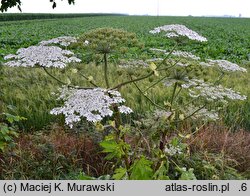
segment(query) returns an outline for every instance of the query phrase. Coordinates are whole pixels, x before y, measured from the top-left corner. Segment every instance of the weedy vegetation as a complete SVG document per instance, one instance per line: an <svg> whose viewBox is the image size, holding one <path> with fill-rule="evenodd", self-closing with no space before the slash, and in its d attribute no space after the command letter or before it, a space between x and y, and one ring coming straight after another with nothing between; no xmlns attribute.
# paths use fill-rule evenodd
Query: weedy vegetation
<svg viewBox="0 0 250 196"><path fill-rule="evenodd" d="M250 51L249 44L249 19L196 18L190 17L168 17L98 16L66 19L0 22L1 66L0 167L0 178L5 179L104 179L127 180L159 180L232 179L249 179L250 124L249 79Z"/></svg>

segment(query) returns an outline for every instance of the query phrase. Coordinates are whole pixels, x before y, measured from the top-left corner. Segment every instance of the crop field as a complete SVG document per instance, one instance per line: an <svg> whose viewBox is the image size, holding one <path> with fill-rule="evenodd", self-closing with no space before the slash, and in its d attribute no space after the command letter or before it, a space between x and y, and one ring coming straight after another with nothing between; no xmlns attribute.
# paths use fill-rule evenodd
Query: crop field
<svg viewBox="0 0 250 196"><path fill-rule="evenodd" d="M63 14L59 19L48 15L24 15L0 15L0 143L0 179L153 179L157 180L172 179L250 179L250 19L242 18L169 17L105 15L68 16ZM180 37L169 33L169 38L156 28L166 25L174 25L160 29L178 28L189 33ZM43 42L66 35L70 43L62 44L58 41ZM31 52L18 49L35 46ZM46 60L55 54L59 55L52 60ZM192 35L185 27L197 33ZM19 60L29 53L25 61ZM73 52L74 56L70 58L66 55L73 55L68 50ZM54 43L65 51L57 47L53 48ZM32 62L32 58L36 58L36 63ZM54 61L63 58L59 63ZM59 90L63 85L65 90ZM61 92L61 99L57 99ZM8 57L9 54L17 55Z"/></svg>

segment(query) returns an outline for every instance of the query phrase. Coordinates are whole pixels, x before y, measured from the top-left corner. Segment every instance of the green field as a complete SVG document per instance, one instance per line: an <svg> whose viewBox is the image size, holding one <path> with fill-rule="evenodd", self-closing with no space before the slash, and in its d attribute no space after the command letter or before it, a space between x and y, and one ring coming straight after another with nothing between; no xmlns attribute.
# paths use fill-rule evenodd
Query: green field
<svg viewBox="0 0 250 196"><path fill-rule="evenodd" d="M67 14L58 18L45 19L49 15L33 15L28 21L28 16L18 17L18 15L0 16L0 61L5 62L2 58L8 54L14 54L18 49L36 45L41 41L61 36L73 36L78 37L91 30L103 27L111 27L135 33L140 44L138 48L133 48L119 56L115 54L109 56L110 66L110 80L111 86L126 80L126 74L122 75L116 65L121 60L142 59L162 57L155 53L150 52L150 48L157 48L170 51L175 45L174 41L161 36L154 36L148 32L158 26L172 24L182 24L195 31L209 40L205 43L199 43L192 41L179 43L178 50L187 51L204 59L224 59L235 63L247 69L248 73L232 73L224 77L221 82L225 87L234 89L250 98L250 19L242 18L220 18L186 17L121 16L96 16L88 15L84 17L76 16L76 18L66 18ZM74 134L70 136L70 132L64 125L63 116L54 116L49 114L50 110L58 105L58 101L51 93L56 91L61 85L46 74L42 69L14 68L1 66L1 79L0 88L3 105L2 110L28 119L17 123L22 137L18 142L15 152L23 162L16 162L0 171L0 178L15 179L76 179L81 170L89 175L97 177L111 172L112 165L104 160L102 155L97 156L100 165L94 164L95 160L90 154L86 155L79 143L82 142L97 155L99 147L95 146L100 140L100 135L94 131L92 126L84 124L79 125L80 135L78 129L74 128ZM246 178L250 178L249 169L249 164L244 163L250 160L249 155L243 158L229 156L231 148L227 154L223 154L220 144L211 142L217 139L214 133L214 140L210 138L207 148L196 143L195 147L190 146L191 151L199 152L192 157L192 161L183 158L183 162L175 164L187 164L191 168L195 167L195 174L198 179L211 179L214 175L221 179L237 179L237 172ZM250 152L249 146L250 116L250 101L248 97L245 101L231 102L220 111L220 120L216 123L209 123L203 131L219 131L222 137L237 137L236 141L243 142L243 138L247 138L243 145L248 146L244 151L243 146L237 148L245 152ZM71 72L72 68L76 68L86 75L93 76L95 81L104 87L104 81L102 75L102 66L96 66L88 61L89 56L76 47L69 48L84 62L78 65L71 65L62 70L50 69L52 73L63 81L70 79L71 84L87 86L89 82ZM124 122L133 124L133 129L139 129L147 135L149 130L154 127L148 128L141 125L137 127L136 121L144 118L148 118L155 108L148 99L138 92L135 86L131 84L122 89L121 92L128 106L134 110L134 114L129 117L124 117ZM170 100L172 91L160 85L148 93L153 102L162 103ZM32 154L38 152L43 153L43 149L48 151L48 156L38 171L40 157L35 160L34 164L27 166L24 160L27 156L29 161L34 161ZM204 127L201 122L188 122L177 128L185 132L193 131L197 127ZM202 70L203 76L208 77L208 81L214 81L218 75L213 69ZM80 151L70 153L65 146L60 148L61 144L65 142L66 138L69 138L67 145ZM145 87L149 86L154 78L150 78L142 82L138 82L138 86ZM148 70L140 70L133 67L134 76L143 75ZM206 157L205 161L210 170L203 171L201 157ZM76 161L79 157L79 152L82 159L86 158L86 162L80 164ZM22 152L33 147L31 154ZM177 101L186 101L186 94ZM233 170L222 168L223 163ZM204 135L196 135L202 139L208 139ZM19 164L20 166L15 171L11 170ZM51 168L51 164L56 164L57 168ZM27 173L29 166L33 172ZM198 154L205 149L203 156ZM93 168L86 169L91 163ZM169 174L170 179L177 178ZM45 174L49 167L49 175ZM218 147L222 153L217 153ZM26 143L30 139L32 144ZM174 169L170 167L170 174ZM227 131L231 133L222 135ZM60 141L55 141L58 136ZM63 129L65 133L59 133Z"/></svg>
<svg viewBox="0 0 250 196"><path fill-rule="evenodd" d="M250 21L249 19L229 18L209 18L187 17L158 17L136 16L104 16L102 17L92 17L57 19L45 20L25 21L21 21L1 22L0 30L1 36L0 40L1 48L1 54L5 55L5 54L21 47L25 47L36 44L40 41L64 35L72 35L76 36L91 29L99 27L108 27L121 28L136 33L138 37L142 39L148 47L159 47L166 48L172 45L163 39L152 39L148 32L155 27L167 24L183 24L196 31L208 38L209 42L205 45L188 44L187 46L183 46L183 49L210 58L220 58L237 61L244 60L249 61L249 56L250 34L248 29Z"/></svg>

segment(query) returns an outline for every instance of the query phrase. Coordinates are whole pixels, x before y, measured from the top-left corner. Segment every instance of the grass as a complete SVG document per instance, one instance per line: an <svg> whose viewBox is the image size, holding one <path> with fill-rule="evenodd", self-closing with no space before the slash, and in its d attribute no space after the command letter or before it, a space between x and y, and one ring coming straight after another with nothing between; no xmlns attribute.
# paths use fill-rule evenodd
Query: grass
<svg viewBox="0 0 250 196"><path fill-rule="evenodd" d="M44 129L43 131L32 134L29 133L21 134L19 138L15 141L16 145L13 151L5 152L4 155L0 153L0 179L19 179L28 180L57 179L76 179L80 172L83 170L89 175L95 176L102 175L105 171L103 155L99 154L98 153L99 146L87 135L81 135L74 133L68 132L58 125L54 124L49 130Z"/></svg>
<svg viewBox="0 0 250 196"><path fill-rule="evenodd" d="M250 169L249 160L250 159L249 152L249 146L250 136L249 132L245 132L243 129L237 132L231 132L228 128L223 126L219 126L211 124L203 129L197 134L195 138L191 139L190 142L191 150L195 152L203 152L208 154L211 153L216 153L220 152L223 156L223 159L227 161L232 166L238 170L238 171L245 172L245 174L249 175L249 167Z"/></svg>

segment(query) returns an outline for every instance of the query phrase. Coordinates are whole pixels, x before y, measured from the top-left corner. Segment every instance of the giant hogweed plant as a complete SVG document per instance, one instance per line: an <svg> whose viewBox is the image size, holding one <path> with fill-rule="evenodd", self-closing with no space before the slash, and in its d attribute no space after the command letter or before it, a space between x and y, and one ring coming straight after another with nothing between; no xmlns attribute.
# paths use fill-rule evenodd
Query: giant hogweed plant
<svg viewBox="0 0 250 196"><path fill-rule="evenodd" d="M180 134L181 127L187 121L201 121L205 123L210 121L219 119L218 109L226 105L229 100L245 100L246 96L220 85L220 81L225 74L236 71L247 72L244 68L225 60L201 59L191 53L177 50L178 43L185 39L201 42L207 42L206 38L182 25L166 25L153 29L150 33L156 36L165 34L166 38L176 39L176 47L169 51L157 48L151 48L150 51L160 58L121 61L118 69L123 69L124 82L109 81L111 77L109 58L114 51L126 51L130 47L134 47L138 43L135 35L122 30L104 28L93 30L84 34L80 38L68 37L61 37L46 41L40 42L38 46L32 46L18 50L16 55L7 55L4 60L10 60L4 65L15 67L19 66L28 67L42 67L45 72L64 86L60 91L59 99L63 101L63 106L51 109L51 114L64 114L66 125L71 128L80 121L85 120L96 126L96 130L101 131L105 134L100 144L103 148L103 152L107 154L106 159L112 161L114 170L111 179L196 179L195 170L188 162L190 155L189 149L185 141L192 136ZM86 49L97 55L103 64L103 78L104 84L97 84L94 77L78 73L83 77L89 82L90 86L77 86L60 80L49 72L48 68L53 67L64 69L70 63L81 63L80 59L74 56L73 52L67 50L73 43L73 48ZM131 114L133 110L125 105L125 100L120 93L121 89L127 85L131 85L156 109L141 119L135 119L129 124L124 121L123 116ZM157 102L150 96L156 86L163 88L169 88L171 92L164 103ZM209 68L218 69L219 73L217 81L207 81L205 70ZM140 82L148 79L151 85L141 88ZM78 74L77 69L73 71Z"/></svg>

